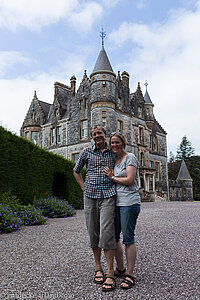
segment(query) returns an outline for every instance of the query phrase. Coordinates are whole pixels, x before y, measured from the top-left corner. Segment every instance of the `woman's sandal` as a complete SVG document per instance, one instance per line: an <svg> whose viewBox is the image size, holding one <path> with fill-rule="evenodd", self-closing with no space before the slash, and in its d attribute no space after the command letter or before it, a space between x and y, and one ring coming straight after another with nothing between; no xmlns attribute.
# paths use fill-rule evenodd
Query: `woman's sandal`
<svg viewBox="0 0 200 300"><path fill-rule="evenodd" d="M132 288L133 286L134 284L135 286L135 280L133 276L127 274L125 275L125 279L123 280L120 286L122 289L127 289L125 290ZM126 278L129 278L133 281L131 281L127 279ZM125 286L121 285L124 284L123 283L127 285Z"/></svg>
<svg viewBox="0 0 200 300"><path fill-rule="evenodd" d="M114 272L115 277L119 277L117 278L121 277L124 277L125 275L126 269L122 270L121 270L116 267L116 270Z"/></svg>
<svg viewBox="0 0 200 300"><path fill-rule="evenodd" d="M105 280L103 270L100 269L95 271L95 276L93 281L95 282L93 283L99 284L103 284ZM101 272L103 274L101 275L97 275L98 272ZM103 280L97 280L101 278Z"/></svg>
<svg viewBox="0 0 200 300"><path fill-rule="evenodd" d="M108 283L104 282L103 284L102 291L105 292L109 292L114 290L116 286L116 282L115 281L116 277L113 275L111 275L107 274L106 276L106 280L107 278L111 278L113 282L112 283Z"/></svg>

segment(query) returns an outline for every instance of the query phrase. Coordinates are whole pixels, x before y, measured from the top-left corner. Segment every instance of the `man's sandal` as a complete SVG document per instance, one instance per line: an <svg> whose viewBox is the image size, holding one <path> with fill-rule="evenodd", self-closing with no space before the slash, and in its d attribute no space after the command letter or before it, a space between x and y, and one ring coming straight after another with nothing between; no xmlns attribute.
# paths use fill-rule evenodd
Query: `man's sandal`
<svg viewBox="0 0 200 300"><path fill-rule="evenodd" d="M122 289L127 289L125 290L132 288L133 286L134 284L135 286L135 280L133 276L127 274L126 273L125 278L122 282L120 286ZM124 284L123 283L127 285L125 286L121 285ZM126 278L130 278L131 280L126 279Z"/></svg>
<svg viewBox="0 0 200 300"><path fill-rule="evenodd" d="M112 279L112 283L108 283L104 282L103 284L102 291L105 292L109 292L114 290L116 286L116 282L115 281L116 277L113 275L111 275L107 274L106 276L106 280L108 278Z"/></svg>
<svg viewBox="0 0 200 300"><path fill-rule="evenodd" d="M116 267L116 270L114 272L115 277L119 277L117 278L121 277L124 277L125 275L126 269L122 270L121 270Z"/></svg>
<svg viewBox="0 0 200 300"><path fill-rule="evenodd" d="M103 270L100 269L95 271L95 276L93 281L95 282L93 283L99 284L103 284L104 282L104 275ZM97 275L98 272L101 272L101 275ZM102 280L97 280L100 279Z"/></svg>

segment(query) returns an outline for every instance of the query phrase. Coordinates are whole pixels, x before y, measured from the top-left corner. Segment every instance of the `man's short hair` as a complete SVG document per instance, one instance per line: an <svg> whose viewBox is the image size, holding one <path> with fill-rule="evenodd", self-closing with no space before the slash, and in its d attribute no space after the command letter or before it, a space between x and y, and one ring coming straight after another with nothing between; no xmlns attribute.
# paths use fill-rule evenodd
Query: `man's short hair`
<svg viewBox="0 0 200 300"><path fill-rule="evenodd" d="M98 125L95 125L91 128L90 133L92 136L92 130L97 129L99 126L101 128L105 135L106 135L106 131L100 124L96 124Z"/></svg>

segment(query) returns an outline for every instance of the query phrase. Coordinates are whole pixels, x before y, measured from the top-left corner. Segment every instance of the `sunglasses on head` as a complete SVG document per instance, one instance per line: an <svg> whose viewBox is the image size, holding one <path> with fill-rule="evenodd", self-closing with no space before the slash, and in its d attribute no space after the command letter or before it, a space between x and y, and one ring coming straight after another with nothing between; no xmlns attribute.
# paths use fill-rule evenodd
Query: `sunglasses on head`
<svg viewBox="0 0 200 300"><path fill-rule="evenodd" d="M112 132L111 135L112 136L116 134L123 136L123 133L119 132Z"/></svg>

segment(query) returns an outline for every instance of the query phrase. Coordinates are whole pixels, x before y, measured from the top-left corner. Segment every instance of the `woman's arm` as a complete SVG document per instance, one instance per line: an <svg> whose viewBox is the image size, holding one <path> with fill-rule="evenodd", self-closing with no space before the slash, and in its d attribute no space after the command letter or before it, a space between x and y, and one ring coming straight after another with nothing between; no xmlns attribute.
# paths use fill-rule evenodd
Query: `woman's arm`
<svg viewBox="0 0 200 300"><path fill-rule="evenodd" d="M111 180L122 185L128 185L126 186L132 185L134 184L136 173L136 167L131 165L130 165L126 167L126 177L118 177L114 176L113 170L111 170L107 167L104 168L104 174Z"/></svg>

